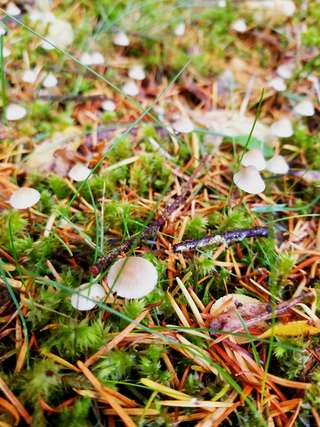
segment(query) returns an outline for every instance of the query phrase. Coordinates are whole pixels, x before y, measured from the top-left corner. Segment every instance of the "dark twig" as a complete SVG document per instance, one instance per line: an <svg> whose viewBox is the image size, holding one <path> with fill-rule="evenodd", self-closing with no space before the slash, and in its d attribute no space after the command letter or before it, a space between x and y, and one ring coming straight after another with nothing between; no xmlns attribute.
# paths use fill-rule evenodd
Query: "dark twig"
<svg viewBox="0 0 320 427"><path fill-rule="evenodd" d="M267 227L255 227L255 228L235 230L209 236L204 237L200 239L192 240L187 240L177 244L173 246L174 252L182 252L194 249L196 249L211 245L223 244L227 245L234 242L240 241L246 238L253 237L268 237L268 231Z"/></svg>
<svg viewBox="0 0 320 427"><path fill-rule="evenodd" d="M108 266L120 253L124 252L124 253L128 252L130 248L137 246L140 242L157 234L158 232L172 214L178 209L185 204L186 201L192 190L192 185L194 181L200 174L203 168L203 163L207 163L210 156L206 156L198 167L194 171L187 183L182 188L181 194L177 197L169 202L165 207L162 214L160 214L158 218L153 221L138 235L123 242L119 247L112 249L109 253L98 260L99 261L90 267L90 272L95 276Z"/></svg>
<svg viewBox="0 0 320 427"><path fill-rule="evenodd" d="M50 101L60 102L63 103L69 101L81 102L96 101L102 101L108 99L108 97L107 96L102 94L90 95L43 95L38 95L38 99Z"/></svg>

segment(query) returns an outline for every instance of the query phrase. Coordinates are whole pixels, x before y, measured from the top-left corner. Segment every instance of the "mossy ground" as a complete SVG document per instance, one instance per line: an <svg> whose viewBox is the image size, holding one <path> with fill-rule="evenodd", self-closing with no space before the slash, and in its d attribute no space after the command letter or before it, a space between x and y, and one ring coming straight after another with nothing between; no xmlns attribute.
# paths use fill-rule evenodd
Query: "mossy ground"
<svg viewBox="0 0 320 427"><path fill-rule="evenodd" d="M299 307L300 318L318 322L320 285L317 267L319 261L318 182L310 183L295 175L268 178L266 191L262 197L241 194L232 184L232 173L236 172L244 145L227 137L209 160L202 161L210 150L205 141L206 130L200 128L191 135L172 137L153 109L142 115L149 104L162 105L169 118L187 105L189 109L214 107L238 110L247 87L242 83L247 71L240 69L235 88L218 92L218 78L237 58L263 81L274 75L276 66L291 55L296 55L296 71L284 93L265 92L259 118L267 123L289 112L294 96L309 95L308 75L319 73L319 2L297 2L297 11L293 19L256 23L253 14L236 1L227 1L225 7L177 1L66 1L57 2L54 12L71 22L76 38L68 51L77 59L83 51L99 49L106 59L106 66L95 67L95 75L61 51L44 51L39 44L39 38L30 32L28 13L22 15L23 26L5 17L8 32L4 40L11 50L11 56L5 59L2 103L18 101L28 107L27 117L14 125L4 122L1 127L0 166L0 270L1 274L0 341L1 381L0 422L5 426L30 423L34 426L80 426L125 425L108 399L111 389L119 393L115 399L135 423L140 426L205 425L211 415L216 418L212 425L289 425L306 426L319 422L320 401L319 336L276 337L260 340L251 336L248 344L237 344L231 339L216 343L217 335L208 334L212 302L228 293L244 293L275 305L307 291L314 292L313 303ZM81 314L70 305L70 294L80 284L96 280L105 284L105 272L95 280L88 269L104 254L128 238L139 235L172 198L176 197L200 162L203 168L186 201L155 236L130 249L130 253L147 257L157 268L160 277L156 289L142 300L124 301L111 295L93 311ZM281 142L281 153L286 156L292 169L320 170L318 110L315 117L298 119L291 139ZM75 150L66 142L57 154L70 166L76 161L87 161L94 172L84 183L73 183L61 173L59 163L40 173L26 168L28 158L37 146L45 140L52 142L74 130ZM259 225L269 226L270 236L266 239L246 240L229 247L209 248L181 255L173 253L172 245L180 239L195 239L211 233ZM20 74L27 64L55 72L59 82L52 94L56 99L43 100L37 87L31 89L20 81ZM126 69L137 61L145 66L148 78L142 83L139 98L132 100L108 86L107 80L119 88L126 78ZM40 202L27 212L11 209L6 200L15 188L22 185L32 186L41 192ZM104 355L89 367L91 378L81 364L114 339L146 310L142 320ZM127 31L131 39L130 47L120 49L112 45L111 34L117 27ZM85 98L96 94L115 99L116 112L102 112L101 100ZM247 112L253 116L257 113L262 87L254 87ZM247 19L249 31L241 36L230 29L231 23L240 18ZM307 27L297 48L289 32L300 25ZM171 31L182 20L188 25L185 36L177 39ZM8 390L21 402L32 420L14 407ZM229 408L207 409L204 402L228 402ZM290 322L297 314L289 309L278 321ZM187 296L175 280L180 277L187 289ZM268 372L283 380L267 378ZM304 385L299 389L290 380ZM162 150L149 141L152 137ZM129 398L136 411L130 411ZM65 101L64 96L79 97Z"/></svg>

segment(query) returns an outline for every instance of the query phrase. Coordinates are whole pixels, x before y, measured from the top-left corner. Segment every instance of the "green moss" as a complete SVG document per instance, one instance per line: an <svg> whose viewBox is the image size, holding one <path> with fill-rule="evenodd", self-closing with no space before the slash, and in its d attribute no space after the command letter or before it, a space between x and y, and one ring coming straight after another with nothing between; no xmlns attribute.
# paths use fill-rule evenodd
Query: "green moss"
<svg viewBox="0 0 320 427"><path fill-rule="evenodd" d="M91 323L86 319L79 322L71 319L69 322L65 320L59 324L59 326L56 330L54 335L50 336L45 343L45 347L51 349L55 349L66 357L74 357L86 354L88 350L92 351L96 351L104 344L106 331L104 325L100 322L98 320Z"/></svg>
<svg viewBox="0 0 320 427"><path fill-rule="evenodd" d="M89 415L92 403L91 404L91 399L87 398L77 398L73 405L71 409L64 409L60 415L57 421L57 427L66 427L64 426L73 427L94 427L90 420L90 416Z"/></svg>
<svg viewBox="0 0 320 427"><path fill-rule="evenodd" d="M56 175L50 175L48 179L48 183L50 188L53 192L58 198L59 199L63 199L71 195L71 191L64 181L60 176Z"/></svg>
<svg viewBox="0 0 320 427"><path fill-rule="evenodd" d="M61 380L60 367L51 360L41 359L35 359L32 368L24 371L19 378L20 398L25 401L36 404L40 398L48 403L53 395L61 389Z"/></svg>
<svg viewBox="0 0 320 427"><path fill-rule="evenodd" d="M94 371L98 378L103 382L107 382L111 380L117 381L123 379L125 379L130 372L135 363L135 359L134 355L129 352L125 352L122 350L114 350L109 352L107 356L102 358L94 367Z"/></svg>
<svg viewBox="0 0 320 427"><path fill-rule="evenodd" d="M206 232L206 229L208 222L207 218L197 215L195 215L195 216L189 219L186 228L184 236L184 239L196 239L204 236Z"/></svg>

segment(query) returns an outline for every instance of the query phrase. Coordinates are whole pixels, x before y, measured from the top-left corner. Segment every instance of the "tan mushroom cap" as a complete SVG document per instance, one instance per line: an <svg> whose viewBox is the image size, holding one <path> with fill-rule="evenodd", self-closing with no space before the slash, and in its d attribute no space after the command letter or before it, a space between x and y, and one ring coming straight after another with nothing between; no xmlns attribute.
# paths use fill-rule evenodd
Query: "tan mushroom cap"
<svg viewBox="0 0 320 427"><path fill-rule="evenodd" d="M57 86L58 82L58 81L56 77L53 73L49 73L45 78L43 81L42 85L46 88L52 88Z"/></svg>
<svg viewBox="0 0 320 427"><path fill-rule="evenodd" d="M179 22L181 23L178 23L175 27L173 31L175 36L180 37L182 37L185 33L185 23L183 22Z"/></svg>
<svg viewBox="0 0 320 427"><path fill-rule="evenodd" d="M266 169L271 172L277 174L285 174L289 171L289 166L284 157L280 155L276 155L271 158L271 159L267 161L266 165Z"/></svg>
<svg viewBox="0 0 320 427"><path fill-rule="evenodd" d="M123 258L116 261L111 267L107 276L107 281L110 288L117 293L118 296L129 299L136 298L142 298L151 292L156 286L158 278L158 274L154 265L149 261L141 257L131 256L132 257Z"/></svg>
<svg viewBox="0 0 320 427"><path fill-rule="evenodd" d="M25 209L29 208L33 206L39 201L40 197L40 193L35 189L26 187L22 187L16 191L12 194L9 200L10 205L14 208L19 209Z"/></svg>
<svg viewBox="0 0 320 427"><path fill-rule="evenodd" d="M265 168L266 164L262 151L258 149L252 149L245 153L241 161L242 166L253 166L259 171L263 170Z"/></svg>
<svg viewBox="0 0 320 427"><path fill-rule="evenodd" d="M243 166L238 173L234 174L233 181L236 186L240 189L248 193L253 194L257 194L263 192L265 188L265 184L258 170L254 166L250 166L246 167Z"/></svg>
<svg viewBox="0 0 320 427"><path fill-rule="evenodd" d="M122 31L118 32L113 36L113 43L118 46L122 46L124 47L129 45L129 39L126 33Z"/></svg>
<svg viewBox="0 0 320 427"><path fill-rule="evenodd" d="M281 138L285 138L289 137L293 135L293 130L291 122L288 118L283 118L273 123L270 128L273 135L274 135Z"/></svg>
<svg viewBox="0 0 320 427"><path fill-rule="evenodd" d="M136 84L134 80L129 80L123 85L122 89L125 94L131 96L137 96L139 93L139 88L137 84Z"/></svg>
<svg viewBox="0 0 320 427"><path fill-rule="evenodd" d="M193 131L194 129L194 123L187 117L181 117L181 118L175 121L172 126L175 131L181 133L189 133Z"/></svg>
<svg viewBox="0 0 320 427"><path fill-rule="evenodd" d="M9 104L6 109L6 119L9 121L16 121L21 119L25 117L27 113L26 109L22 106L17 104Z"/></svg>
<svg viewBox="0 0 320 427"><path fill-rule="evenodd" d="M145 79L146 76L145 73L143 66L139 64L138 64L131 67L128 74L131 79L140 81Z"/></svg>
<svg viewBox="0 0 320 427"><path fill-rule="evenodd" d="M80 311L85 311L93 309L97 304L100 301L104 299L106 294L104 288L98 284L94 284L86 283L73 290L75 291L71 296L71 305L76 309Z"/></svg>
<svg viewBox="0 0 320 427"><path fill-rule="evenodd" d="M91 169L80 163L78 163L72 167L68 173L69 178L70 178L75 181L80 182L85 180L89 177L91 173Z"/></svg>
<svg viewBox="0 0 320 427"><path fill-rule="evenodd" d="M297 104L294 108L293 112L299 115L309 117L314 115L315 113L314 105L313 104L310 100L306 99Z"/></svg>
<svg viewBox="0 0 320 427"><path fill-rule="evenodd" d="M116 105L114 101L110 100L107 100L102 103L102 109L107 112L111 112L115 111L116 107Z"/></svg>

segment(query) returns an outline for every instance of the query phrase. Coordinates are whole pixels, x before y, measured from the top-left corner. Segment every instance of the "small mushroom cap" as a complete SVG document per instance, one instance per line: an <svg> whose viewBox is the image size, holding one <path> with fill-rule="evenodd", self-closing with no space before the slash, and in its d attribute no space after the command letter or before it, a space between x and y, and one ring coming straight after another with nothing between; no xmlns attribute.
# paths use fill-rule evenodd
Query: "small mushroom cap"
<svg viewBox="0 0 320 427"><path fill-rule="evenodd" d="M280 155L276 155L271 158L271 159L267 161L266 165L266 169L271 172L277 174L286 174L289 170L289 166L284 157Z"/></svg>
<svg viewBox="0 0 320 427"><path fill-rule="evenodd" d="M277 72L278 76L285 80L290 79L293 75L294 68L294 64L292 63L285 63L283 64L282 64L277 67Z"/></svg>
<svg viewBox="0 0 320 427"><path fill-rule="evenodd" d="M296 10L296 8L295 3L291 0L276 0L276 4L279 9L285 16L289 17L293 16Z"/></svg>
<svg viewBox="0 0 320 427"><path fill-rule="evenodd" d="M182 117L174 122L172 126L175 131L181 133L189 133L193 131L194 129L194 123L187 117Z"/></svg>
<svg viewBox="0 0 320 427"><path fill-rule="evenodd" d="M3 58L7 58L11 53L11 50L8 48L4 46L3 49Z"/></svg>
<svg viewBox="0 0 320 427"><path fill-rule="evenodd" d="M145 79L146 75L142 65L133 65L135 66L131 67L128 74L131 79L140 81Z"/></svg>
<svg viewBox="0 0 320 427"><path fill-rule="evenodd" d="M180 23L176 25L173 31L175 36L180 37L182 37L185 33L185 24L184 22L180 22Z"/></svg>
<svg viewBox="0 0 320 427"><path fill-rule="evenodd" d="M8 4L6 8L6 12L8 15L15 16L19 16L21 14L21 10L20 9L15 3L12 2L8 3Z"/></svg>
<svg viewBox="0 0 320 427"><path fill-rule="evenodd" d="M88 66L92 64L92 59L90 54L86 52L81 55L79 61L80 59L81 64L86 65Z"/></svg>
<svg viewBox="0 0 320 427"><path fill-rule="evenodd" d="M54 74L50 73L49 72L42 83L45 88L52 88L57 86L58 81Z"/></svg>
<svg viewBox="0 0 320 427"><path fill-rule="evenodd" d="M252 149L245 153L241 161L242 166L253 166L259 171L265 169L266 164L262 151L258 149Z"/></svg>
<svg viewBox="0 0 320 427"><path fill-rule="evenodd" d="M26 116L26 110L24 107L17 104L9 104L6 109L6 119L9 121L14 121L19 120Z"/></svg>
<svg viewBox="0 0 320 427"><path fill-rule="evenodd" d="M135 82L136 81L130 80L123 85L122 89L125 94L131 96L137 96L139 93L139 88Z"/></svg>
<svg viewBox="0 0 320 427"><path fill-rule="evenodd" d="M100 301L104 299L106 294L104 288L98 284L93 284L87 283L80 286L73 291L75 291L71 296L71 305L76 309L80 311L85 311L93 309L97 304Z"/></svg>
<svg viewBox="0 0 320 427"><path fill-rule="evenodd" d="M243 33L247 31L247 25L245 20L243 19L239 19L235 21L232 24L231 28L235 31L241 33Z"/></svg>
<svg viewBox="0 0 320 427"><path fill-rule="evenodd" d="M72 167L68 173L69 178L70 178L75 181L79 182L83 181L87 179L91 173L91 169L80 163L77 163Z"/></svg>
<svg viewBox="0 0 320 427"><path fill-rule="evenodd" d="M271 126L271 133L276 136L281 138L285 138L289 137L293 135L293 130L291 122L288 118L284 118L274 122Z"/></svg>
<svg viewBox="0 0 320 427"><path fill-rule="evenodd" d="M117 32L113 37L113 43L118 46L124 46L124 47L129 45L129 39L126 33L124 32Z"/></svg>
<svg viewBox="0 0 320 427"><path fill-rule="evenodd" d="M265 188L265 184L258 170L253 166L249 166L247 167L241 167L238 173L234 174L233 181L236 186L242 190L248 193L253 194L257 194L263 192Z"/></svg>
<svg viewBox="0 0 320 427"><path fill-rule="evenodd" d="M94 52L91 57L92 59L92 64L95 65L100 65L104 64L104 59L103 55L99 52Z"/></svg>
<svg viewBox="0 0 320 427"><path fill-rule="evenodd" d="M300 102L294 107L294 112L299 115L304 116L313 116L315 112L314 106L312 102L309 100L304 100Z"/></svg>
<svg viewBox="0 0 320 427"><path fill-rule="evenodd" d="M129 299L134 298L142 298L152 291L156 286L158 278L158 274L154 265L149 261L141 257L132 256L132 257L123 258L118 260L111 266L107 278L108 284L111 289L116 292L118 296Z"/></svg>
<svg viewBox="0 0 320 427"><path fill-rule="evenodd" d="M39 70L35 69L24 70L22 77L23 82L32 84L35 83L36 80L38 75L38 71Z"/></svg>
<svg viewBox="0 0 320 427"><path fill-rule="evenodd" d="M272 88L277 91L282 91L286 90L286 84L284 80L280 77L276 77L269 81L268 85Z"/></svg>
<svg viewBox="0 0 320 427"><path fill-rule="evenodd" d="M111 100L107 100L102 103L102 107L104 111L111 112L115 111L116 107L116 104Z"/></svg>
<svg viewBox="0 0 320 427"><path fill-rule="evenodd" d="M60 19L55 18L50 24L47 36L47 38L54 46L59 48L64 49L72 43L74 39L74 33L71 24L67 21ZM52 50L54 47L45 41L40 45L47 50Z"/></svg>
<svg viewBox="0 0 320 427"><path fill-rule="evenodd" d="M40 197L40 193L35 189L26 187L22 187L16 191L12 194L9 200L10 205L14 208L17 209L24 209L29 208L33 206L39 201Z"/></svg>

